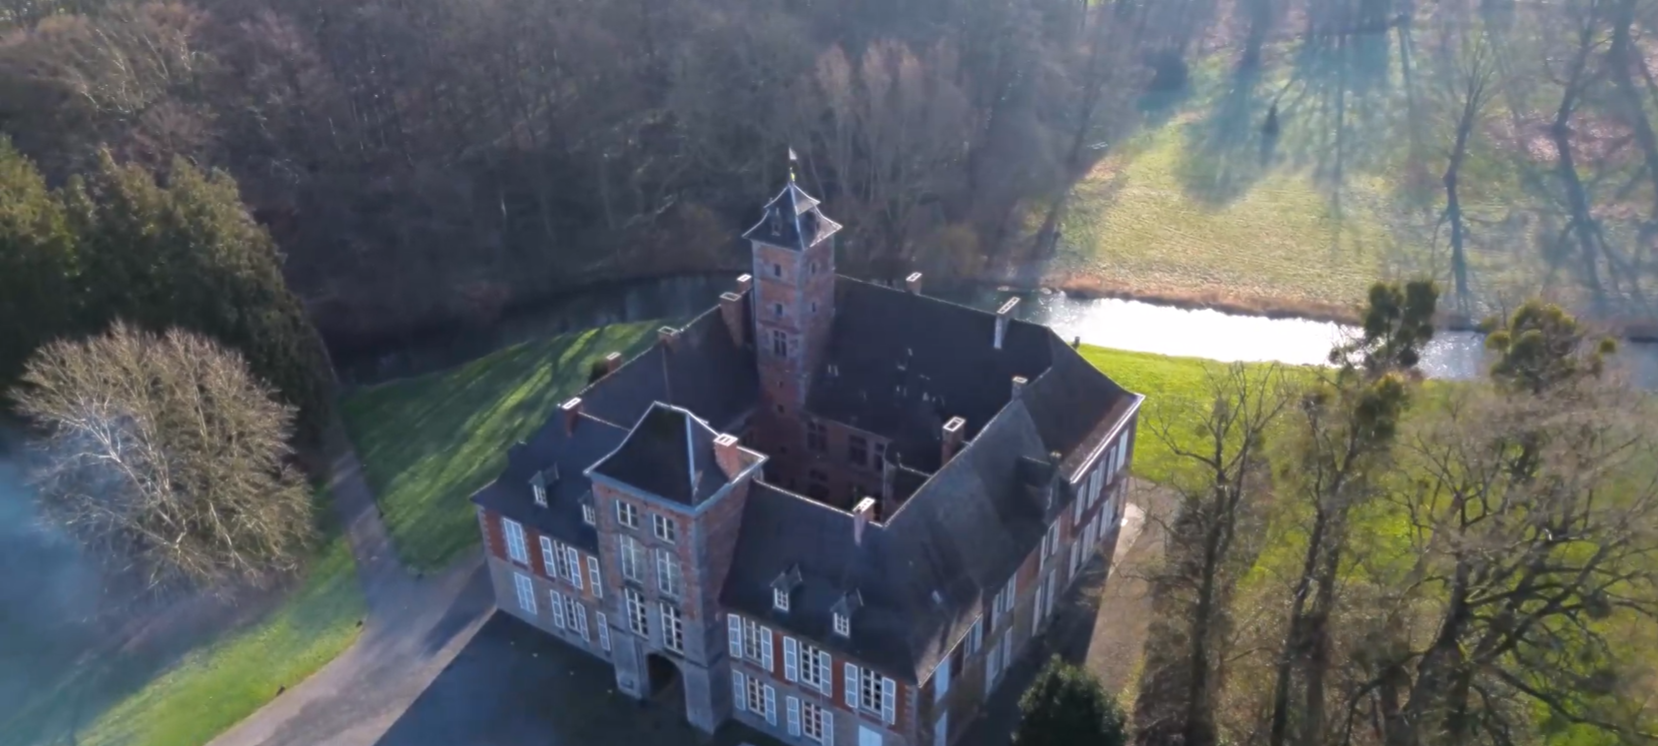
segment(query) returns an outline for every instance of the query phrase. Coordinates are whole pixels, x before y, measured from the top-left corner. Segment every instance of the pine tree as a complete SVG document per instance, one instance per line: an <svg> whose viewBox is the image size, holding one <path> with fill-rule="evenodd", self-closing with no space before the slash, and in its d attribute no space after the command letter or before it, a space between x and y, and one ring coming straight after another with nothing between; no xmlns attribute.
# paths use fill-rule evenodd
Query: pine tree
<svg viewBox="0 0 1658 746"><path fill-rule="evenodd" d="M1047 664L1020 701L1021 719L1013 739L1015 746L1123 746L1127 743L1126 718L1120 706L1093 675L1082 669L1065 663L1056 657Z"/></svg>
<svg viewBox="0 0 1658 746"><path fill-rule="evenodd" d="M74 246L62 206L32 163L0 136L0 389L20 376L25 361L34 349L68 328L73 315L75 294L72 285Z"/></svg>

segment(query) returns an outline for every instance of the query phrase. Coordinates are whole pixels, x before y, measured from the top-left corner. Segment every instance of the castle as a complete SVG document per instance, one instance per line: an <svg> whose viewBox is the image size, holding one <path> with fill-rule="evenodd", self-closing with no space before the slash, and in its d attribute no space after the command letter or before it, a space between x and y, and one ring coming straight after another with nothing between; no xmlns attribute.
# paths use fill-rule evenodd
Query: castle
<svg viewBox="0 0 1658 746"><path fill-rule="evenodd" d="M918 273L900 291L835 274L836 223L791 179L744 236L752 245L753 269L711 309L680 329L662 328L657 343L630 360L607 356L604 375L566 403L531 439L512 448L503 474L473 497L499 608L613 665L619 690L640 698L683 695L686 719L707 733L732 717L789 743L847 746L945 746L960 734L1026 644L1041 633L1058 600L1120 521L1141 396L1115 385L1049 329L1012 318L1016 299L991 314L923 296Z"/></svg>

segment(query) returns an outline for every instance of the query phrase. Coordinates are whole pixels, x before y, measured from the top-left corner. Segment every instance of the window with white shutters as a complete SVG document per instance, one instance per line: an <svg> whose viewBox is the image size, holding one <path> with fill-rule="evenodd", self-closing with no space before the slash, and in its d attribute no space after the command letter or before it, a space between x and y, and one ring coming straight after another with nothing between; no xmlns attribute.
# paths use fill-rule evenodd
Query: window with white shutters
<svg viewBox="0 0 1658 746"><path fill-rule="evenodd" d="M784 636L784 669L786 681L795 682L799 680L799 653L797 640L792 637Z"/></svg>
<svg viewBox="0 0 1658 746"><path fill-rule="evenodd" d="M509 519L501 518L503 533L509 558L514 562L525 565L529 564L529 559L525 536L522 525Z"/></svg>
<svg viewBox="0 0 1658 746"><path fill-rule="evenodd" d="M823 707L811 702L803 702L801 712L801 734L812 741L822 744L832 744L832 714Z"/></svg>
<svg viewBox="0 0 1658 746"><path fill-rule="evenodd" d="M602 612L596 612L595 617L595 623L597 627L598 637L601 649L608 652L611 648L609 629L607 621L607 615Z"/></svg>
<svg viewBox="0 0 1658 746"><path fill-rule="evenodd" d="M540 539L540 544L544 566L544 574L549 577L557 579L562 577L562 552L555 548L553 540L549 537L543 535Z"/></svg>
<svg viewBox="0 0 1658 746"><path fill-rule="evenodd" d="M789 736L801 736L800 703L799 699L793 696L787 696L787 725Z"/></svg>
<svg viewBox="0 0 1658 746"><path fill-rule="evenodd" d="M588 578L592 593L595 598L603 598L603 593L600 578L599 560L597 556L589 555L587 559Z"/></svg>
<svg viewBox="0 0 1658 746"><path fill-rule="evenodd" d="M757 677L747 676L734 672L742 681L741 703L738 709L745 709L758 715L766 716L769 721L776 722L767 705L767 690L771 688Z"/></svg>
<svg viewBox="0 0 1658 746"><path fill-rule="evenodd" d="M566 600L571 628L577 632L585 642L590 639L588 628L586 609L578 602L574 596L568 596Z"/></svg>
<svg viewBox="0 0 1658 746"><path fill-rule="evenodd" d="M567 609L564 602L564 596L556 591L550 591L552 618L555 627L561 630L567 628L566 617L566 613Z"/></svg>
<svg viewBox="0 0 1658 746"><path fill-rule="evenodd" d="M772 725L776 725L777 721L776 714L775 688L768 684L764 686L764 709L767 721Z"/></svg>
<svg viewBox="0 0 1658 746"><path fill-rule="evenodd" d="M933 690L935 702L941 700L948 693L951 681L951 656L946 654L935 670L933 681Z"/></svg>
<svg viewBox="0 0 1658 746"><path fill-rule="evenodd" d="M583 589L582 570L582 565L579 552L574 547L565 547L567 575L564 577L578 590Z"/></svg>
<svg viewBox="0 0 1658 746"><path fill-rule="evenodd" d="M732 658L738 660L743 659L743 623L741 618L734 614L727 614L728 630L729 653Z"/></svg>
<svg viewBox="0 0 1658 746"><path fill-rule="evenodd" d="M744 618L741 638L742 658L756 662L767 670L773 670L773 652L772 631L767 627L759 625L753 620Z"/></svg>
<svg viewBox="0 0 1658 746"><path fill-rule="evenodd" d="M830 666L830 657L827 652L801 642L800 663L800 682L806 685L817 689L821 692L827 694L831 693L829 672Z"/></svg>
<svg viewBox="0 0 1658 746"><path fill-rule="evenodd" d="M514 573L515 590L520 608L533 616L538 611L533 583L529 576L519 573Z"/></svg>
<svg viewBox="0 0 1658 746"><path fill-rule="evenodd" d="M858 709L859 697L858 693L860 676L858 667L850 663L843 663L845 684L843 690L845 704L855 711Z"/></svg>

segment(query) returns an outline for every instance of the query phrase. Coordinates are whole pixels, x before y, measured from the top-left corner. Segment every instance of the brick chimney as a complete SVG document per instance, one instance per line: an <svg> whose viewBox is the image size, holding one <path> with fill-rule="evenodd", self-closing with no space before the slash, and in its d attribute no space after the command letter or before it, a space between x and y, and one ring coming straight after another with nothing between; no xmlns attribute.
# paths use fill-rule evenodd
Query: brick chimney
<svg viewBox="0 0 1658 746"><path fill-rule="evenodd" d="M876 507L876 501L872 498L867 497L860 500L853 508L852 512L854 519L854 543L861 545L862 536L868 523L873 519Z"/></svg>
<svg viewBox="0 0 1658 746"><path fill-rule="evenodd" d="M1012 379L1012 398L1017 399L1021 394L1028 381L1024 376L1014 376Z"/></svg>
<svg viewBox="0 0 1658 746"><path fill-rule="evenodd" d="M734 479L743 469L745 465L738 438L731 434L720 434L713 442L715 457L717 463L728 480Z"/></svg>
<svg viewBox="0 0 1658 746"><path fill-rule="evenodd" d="M994 349L1002 350L1009 319L1019 303L1019 298L1015 297L1010 299L997 310L996 315L994 338Z"/></svg>
<svg viewBox="0 0 1658 746"><path fill-rule="evenodd" d="M659 340L670 349L676 348L680 331L670 326L664 326L659 328L658 332Z"/></svg>
<svg viewBox="0 0 1658 746"><path fill-rule="evenodd" d="M906 289L909 293L919 295L921 292L923 275L919 272L913 272L905 278Z"/></svg>
<svg viewBox="0 0 1658 746"><path fill-rule="evenodd" d="M753 279L751 275L745 273L736 278L736 288L735 292L740 295L748 292L752 287L753 283Z"/></svg>
<svg viewBox="0 0 1658 746"><path fill-rule="evenodd" d="M956 415L946 422L942 427L941 467L950 461L962 445L965 433L965 419Z"/></svg>
<svg viewBox="0 0 1658 746"><path fill-rule="evenodd" d="M622 356L620 352L611 352L603 358L605 370L607 374L616 372L622 365Z"/></svg>
<svg viewBox="0 0 1658 746"><path fill-rule="evenodd" d="M731 292L725 292L720 296L719 303L722 320L735 344L740 347L744 346L746 342L746 326L743 322L743 297L737 293Z"/></svg>
<svg viewBox="0 0 1658 746"><path fill-rule="evenodd" d="M583 404L580 397L573 397L559 406L564 416L566 433L569 434L573 433L583 408Z"/></svg>

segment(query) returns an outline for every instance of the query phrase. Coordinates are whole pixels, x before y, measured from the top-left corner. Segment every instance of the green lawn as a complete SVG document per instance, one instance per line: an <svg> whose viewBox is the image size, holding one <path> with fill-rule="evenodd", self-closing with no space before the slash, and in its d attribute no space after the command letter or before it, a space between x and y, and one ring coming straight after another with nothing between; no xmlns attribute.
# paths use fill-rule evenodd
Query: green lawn
<svg viewBox="0 0 1658 746"><path fill-rule="evenodd" d="M467 498L501 472L508 447L530 436L565 398L585 385L590 363L615 350L629 357L654 339L655 322L614 325L515 345L448 371L384 384L354 392L343 402L344 419L399 554L406 565L423 570L440 569L480 541L474 512Z"/></svg>
<svg viewBox="0 0 1658 746"><path fill-rule="evenodd" d="M366 608L348 543L339 531L329 529L301 583L269 613L246 627L205 641L170 664L160 668L125 651L98 657L58 670L56 682L43 678L39 697L0 725L0 744L76 743L82 746L200 746L273 700L280 687L296 685L341 653L356 639ZM89 719L83 728L71 724Z"/></svg>

